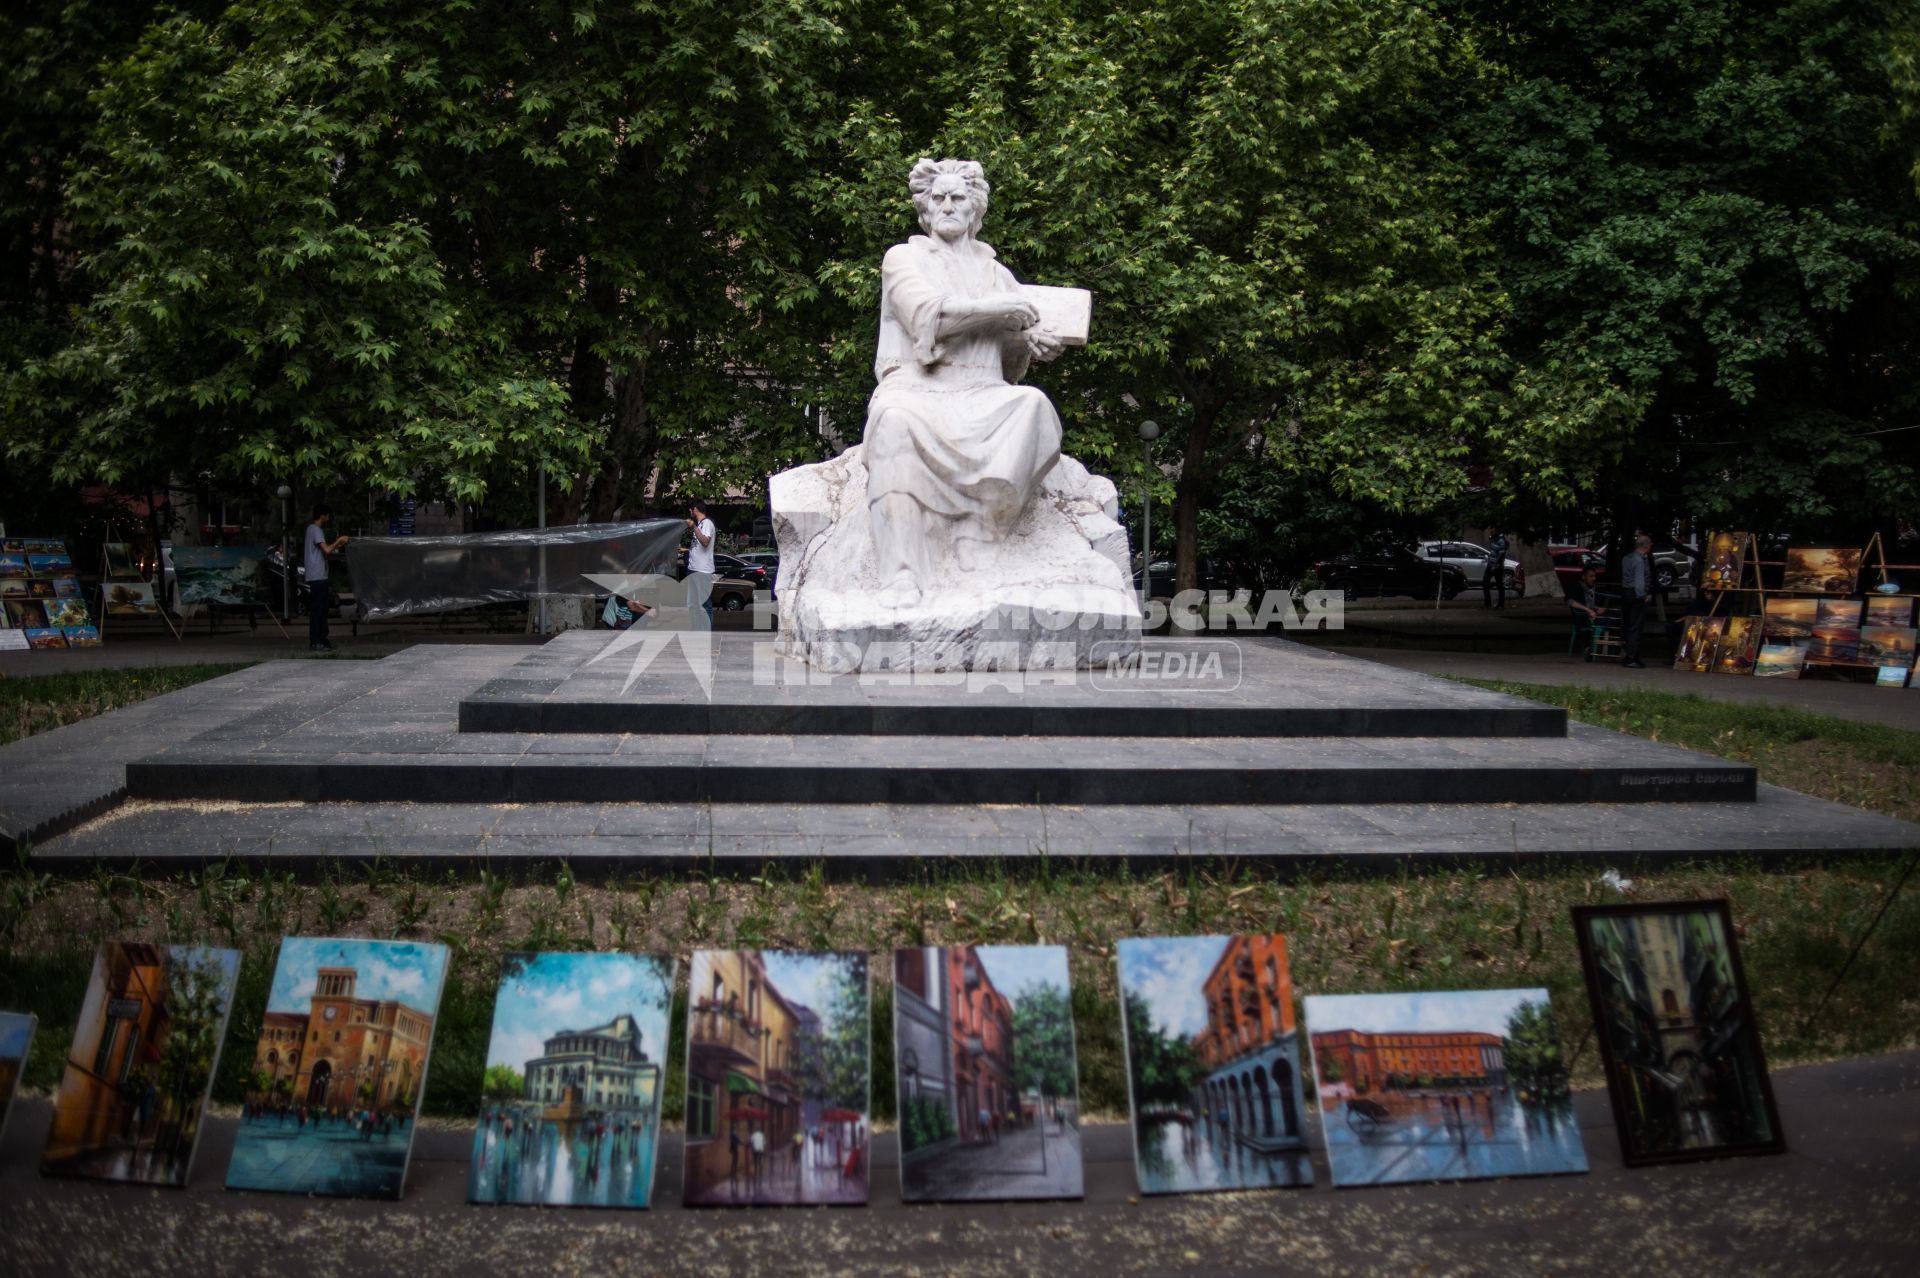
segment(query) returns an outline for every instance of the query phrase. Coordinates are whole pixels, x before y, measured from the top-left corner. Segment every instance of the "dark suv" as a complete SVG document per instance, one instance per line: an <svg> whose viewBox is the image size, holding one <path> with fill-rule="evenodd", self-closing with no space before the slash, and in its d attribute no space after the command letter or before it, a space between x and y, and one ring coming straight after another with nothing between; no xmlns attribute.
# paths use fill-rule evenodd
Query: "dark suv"
<svg viewBox="0 0 1920 1278"><path fill-rule="evenodd" d="M1326 588L1341 590L1347 598L1382 596L1453 599L1467 588L1467 579L1461 570L1443 562L1426 560L1399 546L1378 545L1356 552L1330 557L1314 563L1312 573Z"/></svg>

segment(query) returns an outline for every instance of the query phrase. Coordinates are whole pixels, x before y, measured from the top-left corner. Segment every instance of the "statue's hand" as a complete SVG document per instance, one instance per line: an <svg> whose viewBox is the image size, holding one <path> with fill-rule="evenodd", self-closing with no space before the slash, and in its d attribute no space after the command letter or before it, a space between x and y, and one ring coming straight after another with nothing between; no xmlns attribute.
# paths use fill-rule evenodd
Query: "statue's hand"
<svg viewBox="0 0 1920 1278"><path fill-rule="evenodd" d="M1039 322L1039 313L1036 307L1024 298L1016 295L1003 298L994 298L990 304L998 302L999 319L1009 331L1031 330Z"/></svg>
<svg viewBox="0 0 1920 1278"><path fill-rule="evenodd" d="M1033 357L1042 361L1050 361L1058 356L1063 348L1063 343L1049 330L1037 327L1032 327L1025 330L1024 337L1029 350Z"/></svg>

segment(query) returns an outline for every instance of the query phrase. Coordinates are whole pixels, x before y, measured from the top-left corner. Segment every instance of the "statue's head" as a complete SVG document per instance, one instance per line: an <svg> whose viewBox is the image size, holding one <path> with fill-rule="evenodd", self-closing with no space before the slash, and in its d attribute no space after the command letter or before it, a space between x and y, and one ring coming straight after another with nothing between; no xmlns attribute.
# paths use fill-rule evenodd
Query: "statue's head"
<svg viewBox="0 0 1920 1278"><path fill-rule="evenodd" d="M956 233L978 234L988 206L990 188L981 165L976 161L922 158L910 170L908 183L921 226L929 234L948 239L956 238Z"/></svg>

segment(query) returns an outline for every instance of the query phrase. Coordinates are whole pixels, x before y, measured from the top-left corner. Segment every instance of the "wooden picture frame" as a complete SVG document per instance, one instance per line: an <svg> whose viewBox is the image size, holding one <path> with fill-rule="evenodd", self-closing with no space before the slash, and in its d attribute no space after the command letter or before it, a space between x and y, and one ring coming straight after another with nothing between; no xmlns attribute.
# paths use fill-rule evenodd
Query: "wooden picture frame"
<svg viewBox="0 0 1920 1278"><path fill-rule="evenodd" d="M1572 917L1623 1162L1630 1167L1786 1151L1786 1146L1727 900L1714 899L1573 907ZM1733 1090L1747 1093L1733 1109L1721 1102ZM1712 1138L1717 1124L1730 1129L1726 1138ZM1621 919L1641 924L1640 928L1620 929Z"/></svg>

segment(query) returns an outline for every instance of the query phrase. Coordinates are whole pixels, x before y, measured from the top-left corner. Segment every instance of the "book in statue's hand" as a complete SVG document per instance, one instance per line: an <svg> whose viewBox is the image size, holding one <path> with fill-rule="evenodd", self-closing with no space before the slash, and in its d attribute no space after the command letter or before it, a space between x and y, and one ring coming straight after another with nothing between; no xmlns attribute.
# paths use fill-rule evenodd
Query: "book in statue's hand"
<svg viewBox="0 0 1920 1278"><path fill-rule="evenodd" d="M1065 346L1084 346L1089 338L1092 295L1087 289L1020 284L1021 294L1038 310L1040 317L1038 327L1050 333Z"/></svg>

